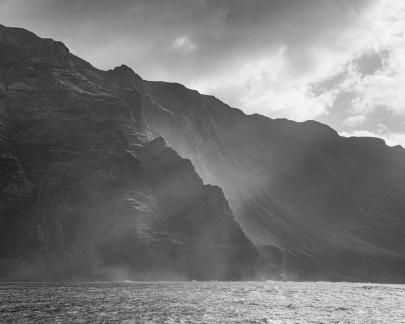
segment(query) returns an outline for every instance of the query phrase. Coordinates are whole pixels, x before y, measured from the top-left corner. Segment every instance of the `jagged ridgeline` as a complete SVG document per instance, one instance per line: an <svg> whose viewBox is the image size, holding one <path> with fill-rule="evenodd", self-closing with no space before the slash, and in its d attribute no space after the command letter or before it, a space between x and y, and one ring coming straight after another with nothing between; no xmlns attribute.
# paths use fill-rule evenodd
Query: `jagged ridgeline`
<svg viewBox="0 0 405 324"><path fill-rule="evenodd" d="M144 81L125 65L109 71L102 71L70 53L62 43L40 38L25 30L1 26L0 35L0 277L20 279L183 279L239 279L276 276L281 269L284 278L404 282L405 278L405 151L402 147L388 147L382 140L369 138L343 138L327 126L311 121L301 123L246 114L228 106L211 96L202 95L179 84Z"/></svg>
<svg viewBox="0 0 405 324"><path fill-rule="evenodd" d="M241 279L254 276L260 260L256 249L235 220L222 191L219 187L203 184L190 161L182 158L160 138L155 138L149 132L143 114L142 98L145 94L142 79L127 67L123 66L110 71L100 71L74 55L61 43L41 38L26 30L1 26L0 32L0 278L12 280L85 279Z"/></svg>

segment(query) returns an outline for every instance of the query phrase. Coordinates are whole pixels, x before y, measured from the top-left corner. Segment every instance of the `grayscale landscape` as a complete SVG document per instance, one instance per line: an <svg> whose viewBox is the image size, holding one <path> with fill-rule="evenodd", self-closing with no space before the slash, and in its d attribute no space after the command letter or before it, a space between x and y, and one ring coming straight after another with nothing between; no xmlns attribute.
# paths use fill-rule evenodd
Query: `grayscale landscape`
<svg viewBox="0 0 405 324"><path fill-rule="evenodd" d="M4 0L0 7L0 322L247 323L404 323L405 290L405 99L402 84L405 79L405 5L377 0L339 1L320 0L188 1L93 1L34 0L30 2Z"/></svg>

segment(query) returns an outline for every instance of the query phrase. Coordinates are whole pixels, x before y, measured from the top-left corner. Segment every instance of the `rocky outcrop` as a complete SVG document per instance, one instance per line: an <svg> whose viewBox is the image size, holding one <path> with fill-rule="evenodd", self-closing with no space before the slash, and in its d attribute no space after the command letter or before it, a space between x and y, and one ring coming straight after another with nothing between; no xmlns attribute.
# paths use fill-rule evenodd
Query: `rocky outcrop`
<svg viewBox="0 0 405 324"><path fill-rule="evenodd" d="M144 92L142 79L125 65L109 71L100 71L71 53L62 43L40 38L26 30L0 26L0 278L9 280L92 279L240 279L254 275L259 259L255 247L246 237L235 220L221 189L215 186L205 185L195 171L191 162L182 158L160 138L153 140L144 119L142 99Z"/></svg>
<svg viewBox="0 0 405 324"><path fill-rule="evenodd" d="M257 115L246 115L239 110L230 107L211 96L202 95L181 85L162 82L144 82L148 96L145 100L145 117L152 132L164 137L181 155L191 159L197 171L207 183L219 185L223 190L237 219L248 236L256 245L279 249L282 255L282 273L285 278L294 279L403 282L405 278L405 199L405 150L401 147L388 147L381 139L367 138L341 138L331 127L312 121L300 123L281 119L272 119Z"/></svg>

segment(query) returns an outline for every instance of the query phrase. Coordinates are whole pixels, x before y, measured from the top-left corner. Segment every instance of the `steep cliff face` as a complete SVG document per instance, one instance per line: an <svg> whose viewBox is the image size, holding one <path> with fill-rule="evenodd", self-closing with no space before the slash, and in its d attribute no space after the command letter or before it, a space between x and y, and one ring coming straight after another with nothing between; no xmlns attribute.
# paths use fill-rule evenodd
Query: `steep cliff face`
<svg viewBox="0 0 405 324"><path fill-rule="evenodd" d="M206 182L218 185L224 190L237 219L248 236L256 245L265 246L277 258L277 247L282 255L283 271L286 278L305 279L405 281L405 172L405 150L400 147L388 147L382 140L370 138L342 138L331 128L313 121L300 123L279 119L275 120L258 115L247 115L222 103L214 97L202 95L181 85L161 82L144 82L149 98L145 98L145 117L153 133L163 136L181 155L191 159L198 172Z"/></svg>
<svg viewBox="0 0 405 324"><path fill-rule="evenodd" d="M246 114L228 106L211 96L204 96L179 84L144 81L125 65L106 72L99 70L72 54L62 43L40 38L25 30L0 26L0 277L17 279L82 278L152 279L175 278L220 279L240 279L253 274L259 261L257 251L270 262L260 271L277 273L281 264L285 278L378 281L405 281L405 172L405 150L400 147L387 147L382 140L367 138L343 138L327 126L311 121L301 123Z"/></svg>
<svg viewBox="0 0 405 324"><path fill-rule="evenodd" d="M246 237L237 223L220 188L203 184L190 161L182 158L160 138L152 141L143 116L143 80L127 67L122 66L110 71L100 71L71 53L62 43L40 38L26 30L0 26L0 279L72 279L76 278L129 279L159 279L182 278L209 279L239 279L253 275L259 259L255 247Z"/></svg>

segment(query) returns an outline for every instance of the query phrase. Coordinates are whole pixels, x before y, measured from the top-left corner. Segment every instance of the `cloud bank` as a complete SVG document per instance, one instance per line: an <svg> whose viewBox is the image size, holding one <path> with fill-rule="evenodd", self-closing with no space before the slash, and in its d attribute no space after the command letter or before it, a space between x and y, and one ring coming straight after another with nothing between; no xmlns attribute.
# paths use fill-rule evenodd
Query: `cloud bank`
<svg viewBox="0 0 405 324"><path fill-rule="evenodd" d="M249 113L259 113L272 117L283 117L297 120L316 119L331 125L344 135L370 135L382 137L391 145L400 144L405 145L405 56L405 5L404 1L362 0L189 0L89 0L85 1L73 0L3 0L0 5L0 22L6 25L26 27L42 36L62 40L75 53L101 68L109 68L125 63L146 79L176 81L205 93L213 94L233 106L238 107Z"/></svg>

